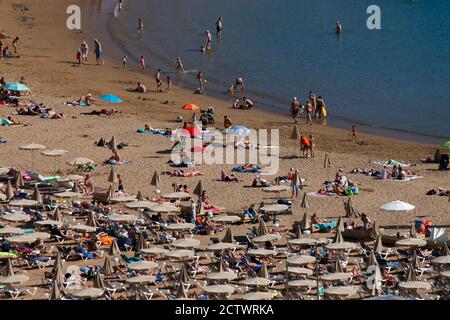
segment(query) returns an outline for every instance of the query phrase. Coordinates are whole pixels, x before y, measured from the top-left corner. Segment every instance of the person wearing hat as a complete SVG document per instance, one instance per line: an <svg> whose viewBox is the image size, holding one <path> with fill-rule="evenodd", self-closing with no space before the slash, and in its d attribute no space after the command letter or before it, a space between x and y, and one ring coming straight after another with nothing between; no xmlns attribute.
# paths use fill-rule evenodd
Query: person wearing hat
<svg viewBox="0 0 450 320"><path fill-rule="evenodd" d="M92 99L92 94L90 93L88 93L84 100L85 105L88 106L89 106L95 103L95 99L93 97Z"/></svg>

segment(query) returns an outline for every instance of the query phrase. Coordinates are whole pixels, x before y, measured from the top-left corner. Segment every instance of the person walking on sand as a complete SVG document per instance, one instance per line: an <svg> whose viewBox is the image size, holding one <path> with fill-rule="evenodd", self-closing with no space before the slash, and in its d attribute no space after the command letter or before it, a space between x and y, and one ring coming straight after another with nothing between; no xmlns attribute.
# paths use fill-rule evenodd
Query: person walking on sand
<svg viewBox="0 0 450 320"><path fill-rule="evenodd" d="M335 30L336 34L341 34L343 30L341 23L338 21L336 23L336 28Z"/></svg>
<svg viewBox="0 0 450 320"><path fill-rule="evenodd" d="M299 196L299 189L300 191L302 187L301 184L301 179L300 181L300 185L297 185L295 181L293 179L293 175L291 178L291 187L292 191L291 198L294 198L294 194L297 199Z"/></svg>
<svg viewBox="0 0 450 320"><path fill-rule="evenodd" d="M95 39L94 41L94 45L95 47L94 52L96 56L96 59L97 65L104 65L104 63L102 59L102 54L103 54L102 50L102 46L98 39Z"/></svg>
<svg viewBox="0 0 450 320"><path fill-rule="evenodd" d="M216 28L216 32L217 36L221 36L222 32L223 24L222 18L220 17L219 17L215 24Z"/></svg>
<svg viewBox="0 0 450 320"><path fill-rule="evenodd" d="M211 34L209 30L207 30L205 31L206 37L206 41L204 47L205 50L210 50L212 46L212 38Z"/></svg>
<svg viewBox="0 0 450 320"><path fill-rule="evenodd" d="M351 137L352 143L356 143L357 139L357 133L356 126L354 125L352 125L351 133Z"/></svg>
<svg viewBox="0 0 450 320"><path fill-rule="evenodd" d="M297 121L296 117L297 118L300 111L300 103L297 98L298 97L294 97L291 103L291 107L290 112L292 116L293 120L294 118L295 124Z"/></svg>
<svg viewBox="0 0 450 320"><path fill-rule="evenodd" d="M77 50L76 56L76 60L78 64L81 64L81 51L79 47Z"/></svg>
<svg viewBox="0 0 450 320"><path fill-rule="evenodd" d="M87 42L83 40L80 47L81 51L82 64L83 63L87 63L88 56L88 52L89 48Z"/></svg>
<svg viewBox="0 0 450 320"><path fill-rule="evenodd" d="M127 55L124 55L121 61L122 61L123 69L124 70L126 70L127 62Z"/></svg>
<svg viewBox="0 0 450 320"><path fill-rule="evenodd" d="M139 60L139 64L143 73L145 70L145 61L144 56L141 56Z"/></svg>
<svg viewBox="0 0 450 320"><path fill-rule="evenodd" d="M180 57L177 57L176 62L176 69L177 73L185 73L185 71Z"/></svg>
<svg viewBox="0 0 450 320"><path fill-rule="evenodd" d="M163 84L160 78L161 76L161 69L160 70L159 68L154 76L156 83L157 87L156 88L157 92L162 92L162 86Z"/></svg>
<svg viewBox="0 0 450 320"><path fill-rule="evenodd" d="M305 107L307 115L307 119L306 124L308 124L312 125L312 113L313 111L312 104L308 101Z"/></svg>
<svg viewBox="0 0 450 320"><path fill-rule="evenodd" d="M303 158L308 158L309 150L310 146L310 142L308 138L305 136L301 135L300 140L300 145L301 149L303 152Z"/></svg>
<svg viewBox="0 0 450 320"><path fill-rule="evenodd" d="M144 26L143 22L141 18L139 18L138 21L138 25L137 32L141 34L144 32Z"/></svg>
<svg viewBox="0 0 450 320"><path fill-rule="evenodd" d="M12 45L14 49L14 53L17 54L17 44L19 40L19 37L14 37L16 38L12 41Z"/></svg>

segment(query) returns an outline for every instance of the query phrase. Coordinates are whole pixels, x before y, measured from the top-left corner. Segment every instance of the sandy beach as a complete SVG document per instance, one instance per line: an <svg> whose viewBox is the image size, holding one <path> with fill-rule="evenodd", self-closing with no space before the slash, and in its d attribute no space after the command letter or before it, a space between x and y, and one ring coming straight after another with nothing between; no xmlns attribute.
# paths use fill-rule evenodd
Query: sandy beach
<svg viewBox="0 0 450 320"><path fill-rule="evenodd" d="M291 167L299 170L301 177L306 179L305 192L317 192L325 181L333 177L338 169L342 168L345 175L358 184L360 194L352 197L353 206L390 231L396 224L395 215L378 211L381 205L389 201L400 200L416 205L416 210L400 217L402 229L409 229L415 219L428 219L436 226L448 227L450 223L450 205L448 197L426 195L428 190L440 187L450 188L449 172L437 170L438 164L422 164L419 159L434 155L437 146L386 138L359 133L357 145L351 142L350 130L337 129L316 122L311 126L306 126L304 117L299 120L300 134L314 134L316 143L315 159L290 158L296 142L290 139L293 126L288 107L283 115L260 110L233 110L229 102L204 95L193 94L192 90L176 87L170 92L157 93L152 71L147 74L139 73L137 62L129 61L129 71L121 70L120 61L112 60L108 52L113 51L112 44L102 43L106 57L104 66L97 66L92 51L95 35L84 31L94 29L93 14L83 16L83 24L90 24L80 32L68 30L65 26L67 6L75 1L47 0L23 2L28 10L16 5L17 1L5 0L0 2L2 28L13 36L20 36L18 51L20 57L0 61L0 75L8 82L18 81L23 75L31 91L33 100L51 107L65 115L63 119L44 120L38 116L13 115L16 109L0 105L0 118L11 116L30 125L0 127L0 135L8 142L0 146L0 167L13 166L23 170L30 169L30 153L18 149L22 144L39 143L50 149L68 149L68 154L56 159L56 165L62 176L74 169L65 163L77 157L87 157L99 164L92 174L95 188L108 188L109 184L107 180L111 166L101 164L112 156L109 149L95 146L95 142L102 137L108 140L114 135L118 142L125 142L130 146L120 151L121 156L131 163L116 167L116 172L122 174L125 193L136 194L139 190L146 196L155 196L150 182L154 171L162 172L174 169L167 165L173 141L166 137L135 132L146 124L154 128L176 128L181 126L174 120L179 116L189 120L193 112L182 110L184 103L195 103L203 109L214 105L216 122L215 127L223 130L223 118L226 114L235 125L243 125L249 128L280 129L280 169L276 175L263 177L268 180L287 175ZM202 177L177 178L161 175L162 193L172 192L172 183L187 184L191 193L200 179L213 205L225 208L229 213L241 211L253 203L273 200L273 195L265 193L257 188L249 188L255 175L248 173L234 173L242 182L232 183L217 181L222 170L228 175L236 165L203 165L194 168L202 173ZM406 168L422 178L410 181L382 181L366 175L350 173L354 168L383 168L372 163L392 159L415 165ZM345 213L343 203L346 197L310 197L310 214L316 213L319 217L334 220ZM294 221L301 220L304 211L300 206L301 198L293 199L292 214L280 216L280 224L290 229ZM53 160L38 153L34 157L34 170L44 175L55 175ZM91 48L88 63L81 66L75 63L75 52L82 40L86 40ZM68 107L65 102L77 99L89 93L97 99L97 107ZM119 105L110 105L97 98L106 92L121 97L124 102ZM104 108L119 111L110 116L84 115L80 114ZM233 227L234 235L244 235L251 225L245 224ZM148 92L144 94L131 92L138 81L146 85ZM328 170L323 168L325 153L329 155L333 166ZM103 259L79 262L85 265L101 264ZM32 270L32 281L41 277L41 270ZM197 236L205 245L211 236ZM224 237L223 231L215 237ZM290 197L289 190L283 196ZM334 106L329 106L330 113Z"/></svg>

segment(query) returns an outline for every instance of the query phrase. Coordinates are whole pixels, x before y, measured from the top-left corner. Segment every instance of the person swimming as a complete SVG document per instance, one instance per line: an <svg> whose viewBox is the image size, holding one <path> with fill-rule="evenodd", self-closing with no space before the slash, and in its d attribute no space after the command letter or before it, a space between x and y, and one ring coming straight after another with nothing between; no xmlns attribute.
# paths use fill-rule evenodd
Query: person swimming
<svg viewBox="0 0 450 320"><path fill-rule="evenodd" d="M335 31L336 29L336 34L338 34L342 33L342 29L343 31L341 23L338 21L336 23L336 27Z"/></svg>

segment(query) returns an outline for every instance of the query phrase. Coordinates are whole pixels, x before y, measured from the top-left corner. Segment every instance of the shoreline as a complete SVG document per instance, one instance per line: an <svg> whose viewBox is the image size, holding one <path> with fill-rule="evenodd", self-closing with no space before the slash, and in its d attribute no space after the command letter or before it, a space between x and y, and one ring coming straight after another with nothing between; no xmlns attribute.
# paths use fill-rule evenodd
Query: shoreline
<svg viewBox="0 0 450 320"><path fill-rule="evenodd" d="M332 108L328 111L329 115L325 121L327 127L338 129L345 131L350 129L352 125L356 125L360 132L373 136L402 141L422 144L431 146L437 145L446 140L450 137L437 136L424 133L420 133L398 128L393 128L388 125L374 125L361 120L351 118L333 114ZM96 30L104 30L103 35L107 36L109 45L114 54L107 54L113 64L119 66L118 62L124 53L128 54L129 61L133 61L138 59L130 49L124 44L128 37L114 35L113 29L117 30L117 26L114 26L115 20L112 11L115 5L111 3L109 9L103 8L102 12L105 16L105 18L89 22L91 29ZM256 108L260 111L282 117L290 120L289 108L290 100L257 92L251 89L246 89L250 92L256 95L251 95L252 100L256 102ZM225 93L225 85L217 79L206 78L209 80L203 95L219 100L226 103L231 106L234 97ZM182 79L175 79L176 87L183 89L188 93L192 93L195 84L195 80L186 77ZM168 62L174 59L166 58L158 54L158 60L163 61L163 65L150 65L152 72L159 68L163 69L163 75L168 74L173 75L172 71L164 72L164 66L169 70L174 67ZM152 48L146 47L146 51L152 55L156 55ZM152 75L147 70L146 74L149 80L153 81ZM301 123L306 121L306 117L302 117L297 120ZM275 103L271 106L266 103L271 100ZM320 124L320 121L313 119L316 124ZM125 4L125 10L131 3Z"/></svg>

